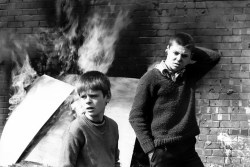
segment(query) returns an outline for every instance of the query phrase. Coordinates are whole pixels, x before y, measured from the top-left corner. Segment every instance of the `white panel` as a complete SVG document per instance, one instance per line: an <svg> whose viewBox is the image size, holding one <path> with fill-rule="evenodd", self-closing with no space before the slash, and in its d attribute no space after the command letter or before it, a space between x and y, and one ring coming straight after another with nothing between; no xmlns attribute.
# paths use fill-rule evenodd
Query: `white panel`
<svg viewBox="0 0 250 167"><path fill-rule="evenodd" d="M5 166L13 164L18 160L20 156L41 128L54 113L56 110L70 94L73 91L74 87L68 84L45 75L44 75L36 81L23 100L16 108L12 113L5 126L1 137L0 144L0 166Z"/></svg>

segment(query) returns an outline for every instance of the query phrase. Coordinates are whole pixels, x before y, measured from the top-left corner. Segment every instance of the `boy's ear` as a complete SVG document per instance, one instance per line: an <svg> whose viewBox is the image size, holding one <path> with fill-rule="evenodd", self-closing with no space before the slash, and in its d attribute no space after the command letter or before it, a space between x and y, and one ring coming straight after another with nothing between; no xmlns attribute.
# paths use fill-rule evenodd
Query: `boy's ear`
<svg viewBox="0 0 250 167"><path fill-rule="evenodd" d="M191 59L190 58L190 63L188 64L193 64L197 62L195 61Z"/></svg>
<svg viewBox="0 0 250 167"><path fill-rule="evenodd" d="M165 51L167 53L170 47L169 46L168 44L167 47Z"/></svg>
<svg viewBox="0 0 250 167"><path fill-rule="evenodd" d="M108 93L107 97L106 102L109 103L111 99L111 93Z"/></svg>

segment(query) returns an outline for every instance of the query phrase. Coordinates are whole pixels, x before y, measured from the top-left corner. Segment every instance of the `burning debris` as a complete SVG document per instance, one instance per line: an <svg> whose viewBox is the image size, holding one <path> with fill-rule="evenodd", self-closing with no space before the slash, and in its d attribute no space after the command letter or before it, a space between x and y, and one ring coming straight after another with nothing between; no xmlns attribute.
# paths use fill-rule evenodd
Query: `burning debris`
<svg viewBox="0 0 250 167"><path fill-rule="evenodd" d="M97 70L106 73L114 60L115 46L119 36L120 31L129 24L128 13L119 12L113 23L108 22L108 17L106 16L102 17L97 14L87 19L88 20L84 26L80 26L79 20L80 16L76 7L79 2L76 0L72 1L66 0L57 0L57 9L58 27L47 29L41 29L40 34L30 35L27 37L17 38L17 34L9 33L0 39L2 44L0 49L4 51L2 59L8 59L13 64L12 73L12 85L13 95L10 99L10 111L14 110L15 106L19 104L25 95L26 91L36 78L44 74L51 76L58 79L61 79L68 75L75 74L80 74L90 70Z"/></svg>

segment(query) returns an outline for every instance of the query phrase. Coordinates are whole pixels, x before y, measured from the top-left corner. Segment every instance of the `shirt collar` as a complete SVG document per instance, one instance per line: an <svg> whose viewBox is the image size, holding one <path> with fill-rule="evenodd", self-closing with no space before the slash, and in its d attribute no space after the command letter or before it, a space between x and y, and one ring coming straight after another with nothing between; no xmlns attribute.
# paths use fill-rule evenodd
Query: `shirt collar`
<svg viewBox="0 0 250 167"><path fill-rule="evenodd" d="M173 81L175 82L178 77L182 77L183 73L185 72L185 68L174 73L170 72L169 68L167 67L164 60L163 60L158 64L156 64L155 68L159 70L163 76L165 76L169 78Z"/></svg>

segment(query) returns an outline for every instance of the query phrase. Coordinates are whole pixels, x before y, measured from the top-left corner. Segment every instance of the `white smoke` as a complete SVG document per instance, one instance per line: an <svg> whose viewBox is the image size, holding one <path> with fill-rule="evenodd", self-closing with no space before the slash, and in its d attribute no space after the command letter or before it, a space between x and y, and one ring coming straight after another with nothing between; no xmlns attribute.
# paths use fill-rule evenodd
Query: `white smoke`
<svg viewBox="0 0 250 167"><path fill-rule="evenodd" d="M88 21L87 26L88 27L87 32L87 36L82 46L79 48L78 53L79 56L78 65L80 69L83 73L87 71L95 70L100 71L104 73L106 73L111 65L114 59L115 49L115 45L119 37L119 34L121 30L129 24L129 21L127 15L129 14L127 13L120 12L116 18L114 23L112 27L109 27L106 23L106 19L97 14L92 18Z"/></svg>

